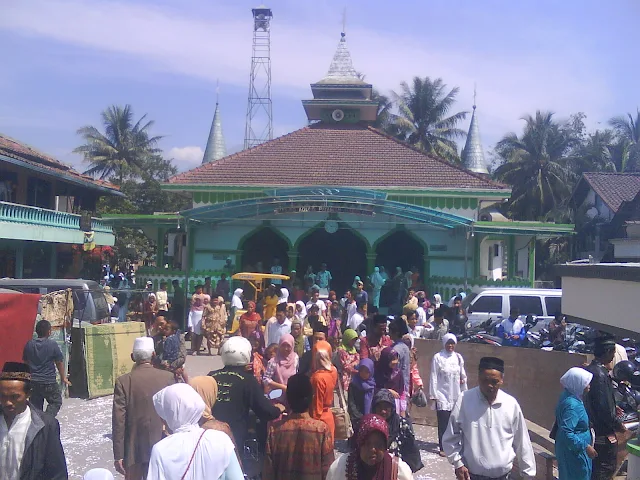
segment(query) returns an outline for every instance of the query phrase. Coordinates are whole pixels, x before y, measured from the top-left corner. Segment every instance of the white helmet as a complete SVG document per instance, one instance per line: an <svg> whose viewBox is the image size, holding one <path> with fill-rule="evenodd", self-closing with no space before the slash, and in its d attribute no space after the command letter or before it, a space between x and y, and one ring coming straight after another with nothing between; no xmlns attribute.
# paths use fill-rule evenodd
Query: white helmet
<svg viewBox="0 0 640 480"><path fill-rule="evenodd" d="M226 340L220 349L220 353L224 366L244 366L250 363L251 359L252 347L250 342L245 337L235 336Z"/></svg>

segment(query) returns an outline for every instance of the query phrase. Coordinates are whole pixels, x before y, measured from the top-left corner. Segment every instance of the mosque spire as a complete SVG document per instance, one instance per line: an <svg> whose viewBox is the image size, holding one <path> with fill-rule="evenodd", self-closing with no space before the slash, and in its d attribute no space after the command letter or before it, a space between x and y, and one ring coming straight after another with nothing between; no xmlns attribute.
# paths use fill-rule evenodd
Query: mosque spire
<svg viewBox="0 0 640 480"><path fill-rule="evenodd" d="M474 87L474 100L472 116L466 141L462 154L462 163L465 168L475 173L488 174L487 165L484 156L480 135L478 122L476 114L476 92Z"/></svg>
<svg viewBox="0 0 640 480"><path fill-rule="evenodd" d="M346 35L343 31L336 51L333 58L326 76L319 83L332 83L336 84L355 83L364 84L353 66L353 64L350 53L347 47L346 39Z"/></svg>
<svg viewBox="0 0 640 480"><path fill-rule="evenodd" d="M221 117L219 109L219 87L216 88L216 105L213 119L210 131L202 162L204 164L218 160L226 156L226 147L222 127Z"/></svg>

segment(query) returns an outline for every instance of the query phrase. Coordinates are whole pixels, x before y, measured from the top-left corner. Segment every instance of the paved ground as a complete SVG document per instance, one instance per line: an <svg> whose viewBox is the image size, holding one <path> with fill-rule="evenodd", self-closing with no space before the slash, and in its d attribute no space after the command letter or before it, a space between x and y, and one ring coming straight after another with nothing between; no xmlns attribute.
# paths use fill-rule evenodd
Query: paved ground
<svg viewBox="0 0 640 480"><path fill-rule="evenodd" d="M61 436L66 455L71 479L81 479L84 472L92 468L106 468L114 472L111 438L111 418L112 396L92 400L66 399L58 417L61 425ZM446 460L437 455L437 433L434 427L415 425L416 431L425 468L415 474L414 478L419 480L454 479L453 470ZM193 357L187 359L187 370L190 376L202 375L221 367L220 357ZM342 449L342 445L338 445L338 455Z"/></svg>

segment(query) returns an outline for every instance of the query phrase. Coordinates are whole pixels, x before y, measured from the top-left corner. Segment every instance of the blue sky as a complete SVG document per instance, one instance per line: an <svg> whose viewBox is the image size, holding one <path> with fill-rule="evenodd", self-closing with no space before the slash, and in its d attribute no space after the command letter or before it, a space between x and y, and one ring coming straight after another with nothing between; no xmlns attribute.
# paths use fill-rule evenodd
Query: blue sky
<svg viewBox="0 0 640 480"><path fill-rule="evenodd" d="M521 116L539 109L555 111L560 118L579 111L585 111L589 128L603 127L611 116L634 111L639 103L636 27L640 13L640 3L633 0L600 1L596 0L481 0L423 0L385 1L275 0L268 5L273 9L272 38L274 134L282 135L305 125L306 119L300 101L311 96L309 84L323 78L339 40L343 8L347 7L347 38L355 68L381 91L398 90L399 83L416 75L440 77L451 87L461 87L456 110L471 110L474 83L478 91L478 111L484 146L489 151L505 132L521 130ZM160 146L184 170L200 163L214 109L217 78L220 82L220 104L228 151L239 151L243 142L251 48L253 2L214 0L0 0L0 54L4 62L0 78L0 131L82 169L81 159L70 152L81 142L75 131L85 124L99 125L99 112L111 104L131 104L137 116L145 113L156 122L153 133L166 135Z"/></svg>

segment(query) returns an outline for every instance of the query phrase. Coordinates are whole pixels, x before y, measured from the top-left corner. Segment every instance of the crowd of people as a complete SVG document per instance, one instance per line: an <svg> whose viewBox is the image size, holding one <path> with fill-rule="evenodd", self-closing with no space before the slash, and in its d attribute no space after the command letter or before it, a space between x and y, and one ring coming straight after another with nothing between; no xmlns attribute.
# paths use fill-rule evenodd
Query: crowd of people
<svg viewBox="0 0 640 480"><path fill-rule="evenodd" d="M382 314L357 278L340 300L330 289L326 301L313 284L307 297L291 298L285 284L271 284L260 303L242 301L243 289L234 289L228 309L223 295L216 295L210 284L197 287L188 309L181 306L191 338L192 355L216 349L224 367L192 378L186 374L187 349L180 319L171 312L176 307L161 295L155 295L154 315L147 320L148 336L136 339L132 350L133 370L116 379L113 400L112 425L114 468L129 480L243 479L249 468L246 449L261 459L262 479L405 480L424 467L412 425L412 408L430 405L437 413L439 454L451 462L458 480L507 479L515 463L524 477L535 477L536 464L524 416L516 399L502 390L505 362L492 356L480 359L476 387L469 389L464 357L456 351L457 337L448 330L461 310L459 296L444 304L437 293L428 301L424 292L407 289L400 313L392 316ZM67 479L66 464L55 417L62 403L55 370L68 383L57 344L49 338L52 325L42 320L36 327L37 338L25 345L23 363L6 362L0 375L0 470L7 479ZM559 380L564 389L556 408L555 439L560 479L612 479L616 463L616 434L625 431L614 401L610 375L617 344L611 336L599 336L591 365L572 368ZM443 348L432 357L429 378L424 383L418 366L417 337L440 341ZM500 332L517 346L517 311L511 314ZM227 338L228 326L238 310L243 310L236 333ZM86 473L87 480L110 479L108 471L99 469ZM336 440L347 440L349 453L335 457Z"/></svg>

